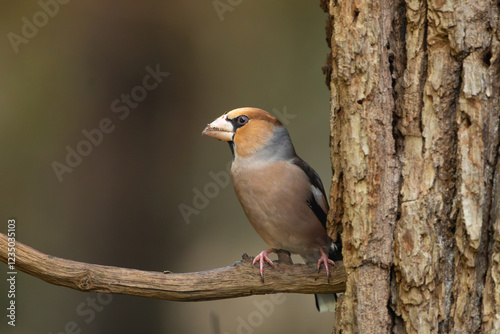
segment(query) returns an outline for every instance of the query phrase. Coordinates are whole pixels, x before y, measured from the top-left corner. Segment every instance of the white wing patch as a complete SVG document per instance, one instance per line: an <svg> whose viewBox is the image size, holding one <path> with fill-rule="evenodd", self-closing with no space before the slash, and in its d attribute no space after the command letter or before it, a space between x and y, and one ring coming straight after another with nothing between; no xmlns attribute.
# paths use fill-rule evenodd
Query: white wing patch
<svg viewBox="0 0 500 334"><path fill-rule="evenodd" d="M326 215L328 212L328 206L325 198L321 190L316 187L317 186L311 185L311 189L315 200L316 202L322 209L325 213Z"/></svg>

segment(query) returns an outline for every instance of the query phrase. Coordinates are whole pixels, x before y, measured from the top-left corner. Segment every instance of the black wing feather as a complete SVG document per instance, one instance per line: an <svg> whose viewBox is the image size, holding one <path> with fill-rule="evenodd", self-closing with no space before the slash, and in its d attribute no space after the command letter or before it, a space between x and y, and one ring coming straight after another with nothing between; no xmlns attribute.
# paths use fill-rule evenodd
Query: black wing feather
<svg viewBox="0 0 500 334"><path fill-rule="evenodd" d="M326 199L324 188L321 180L319 176L313 168L298 156L296 156L292 159L292 163L299 167L306 175L313 186L321 191L322 195ZM327 212L324 211L320 205L316 200L311 190L310 196L307 200L308 206L312 209L318 219L325 228L326 229Z"/></svg>

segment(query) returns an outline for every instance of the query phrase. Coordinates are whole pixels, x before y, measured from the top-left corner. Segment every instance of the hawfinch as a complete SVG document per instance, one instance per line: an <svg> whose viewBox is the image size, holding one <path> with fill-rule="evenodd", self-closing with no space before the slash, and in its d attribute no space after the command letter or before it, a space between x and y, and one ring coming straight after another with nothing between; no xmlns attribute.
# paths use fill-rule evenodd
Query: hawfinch
<svg viewBox="0 0 500 334"><path fill-rule="evenodd" d="M233 156L231 172L234 189L246 215L255 230L270 248L256 256L253 263L259 262L262 279L264 261L274 266L268 254L280 250L285 250L293 254L298 254L308 263L317 263L319 271L323 264L329 278L329 264L335 265L328 255L333 253L333 245L326 232L326 219L329 208L322 183L317 173L302 159L296 153L287 130L279 120L264 110L253 108L240 108L228 112L206 126L202 134L228 142ZM334 311L336 296L329 294L315 295L319 311Z"/></svg>

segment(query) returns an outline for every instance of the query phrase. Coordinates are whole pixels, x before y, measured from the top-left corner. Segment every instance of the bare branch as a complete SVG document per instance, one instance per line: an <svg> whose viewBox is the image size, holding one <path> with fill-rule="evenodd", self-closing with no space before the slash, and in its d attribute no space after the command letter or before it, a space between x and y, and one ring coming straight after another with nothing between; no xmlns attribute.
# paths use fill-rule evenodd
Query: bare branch
<svg viewBox="0 0 500 334"><path fill-rule="evenodd" d="M290 265L277 260L275 268L267 267L265 273L265 283L262 282L257 268L252 265L252 259L245 254L242 260L226 267L202 272L184 273L163 273L84 263L55 257L47 255L16 241L15 246L16 263L15 268L50 283L71 288L75 290L123 294L178 301L203 301L273 293L306 293L304 294L343 292L345 288L346 274L342 262L337 262L335 267L331 267L330 285L328 284L324 268L318 273L315 265L306 265L300 264ZM0 233L0 260L7 263L8 251L8 240L6 235Z"/></svg>

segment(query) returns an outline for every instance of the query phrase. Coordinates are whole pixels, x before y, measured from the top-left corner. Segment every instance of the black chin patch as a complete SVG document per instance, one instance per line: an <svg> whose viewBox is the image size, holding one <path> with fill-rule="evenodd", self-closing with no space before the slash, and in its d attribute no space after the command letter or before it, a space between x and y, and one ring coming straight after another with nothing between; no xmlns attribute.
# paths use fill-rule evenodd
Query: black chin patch
<svg viewBox="0 0 500 334"><path fill-rule="evenodd" d="M228 143L232 154L232 159L234 162L235 157L234 148L234 143L233 141L229 141Z"/></svg>

